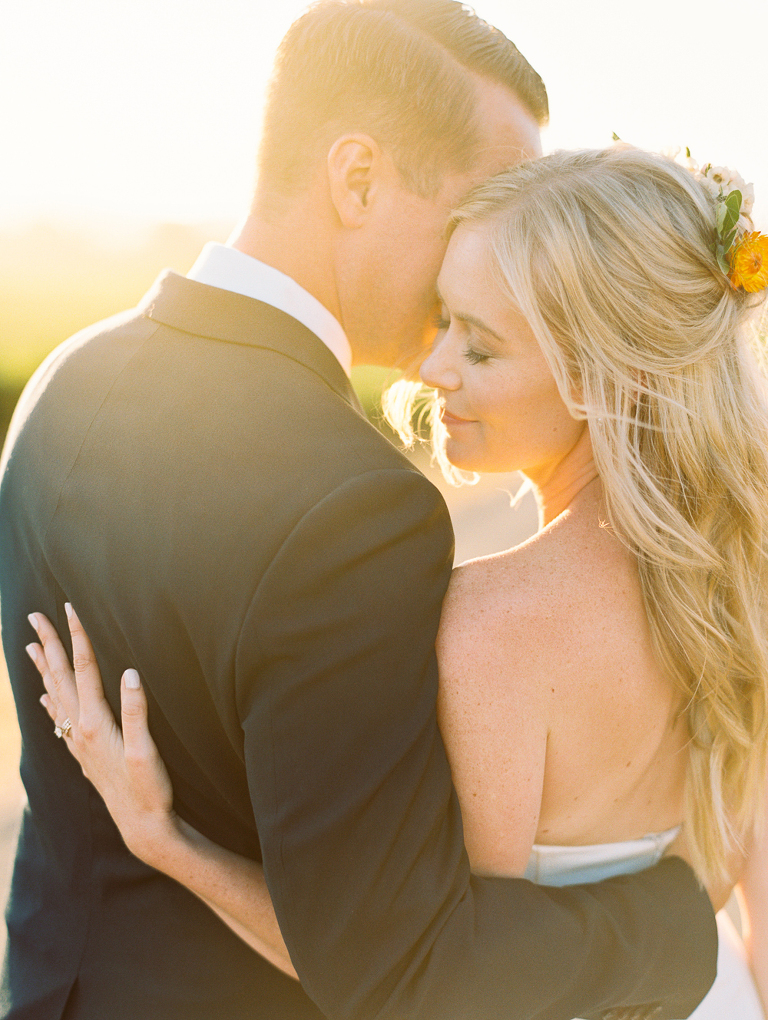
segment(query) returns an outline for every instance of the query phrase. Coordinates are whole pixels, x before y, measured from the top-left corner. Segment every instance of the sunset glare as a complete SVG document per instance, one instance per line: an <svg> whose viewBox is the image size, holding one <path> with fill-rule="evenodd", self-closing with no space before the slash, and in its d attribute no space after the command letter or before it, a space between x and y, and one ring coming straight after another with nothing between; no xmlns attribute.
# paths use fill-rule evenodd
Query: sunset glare
<svg viewBox="0 0 768 1020"><path fill-rule="evenodd" d="M5 151L0 170L0 228L48 219L119 230L150 222L233 221L242 213L251 189L262 96L273 54L284 31L305 5L297 0L218 0L135 0L131 3L105 4L92 0L29 0L6 7L0 54ZM552 123L545 137L545 148L608 144L612 131L634 144L651 148L689 145L696 159L733 166L756 185L758 226L768 218L768 136L761 123L762 63L756 56L768 38L768 3L750 0L726 6L708 1L650 0L643 2L544 0L526 4L503 0L477 0L477 11L513 39L548 83Z"/></svg>

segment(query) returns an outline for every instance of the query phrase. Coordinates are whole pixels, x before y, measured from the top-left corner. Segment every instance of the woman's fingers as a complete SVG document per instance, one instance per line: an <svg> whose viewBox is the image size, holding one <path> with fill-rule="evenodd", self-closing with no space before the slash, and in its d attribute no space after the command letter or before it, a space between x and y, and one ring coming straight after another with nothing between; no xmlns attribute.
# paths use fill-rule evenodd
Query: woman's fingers
<svg viewBox="0 0 768 1020"><path fill-rule="evenodd" d="M42 677L48 694L53 700L58 712L75 722L79 719L79 703L74 674L65 649L60 640L57 632L46 616L40 613L30 614L29 620L41 641L41 646L31 645L27 649Z"/></svg>
<svg viewBox="0 0 768 1020"><path fill-rule="evenodd" d="M121 683L121 707L123 739L126 759L137 760L147 757L156 750L149 732L147 714L147 703L145 694L140 682L139 673L134 669L129 669L123 675Z"/></svg>
<svg viewBox="0 0 768 1020"><path fill-rule="evenodd" d="M56 630L44 614L34 613L29 618L41 641L41 645L30 645L27 649L41 674L49 696L53 699L54 717L61 722L66 716L77 728L78 735L87 739L97 733L107 720L113 721L112 713L104 696L101 676L92 645L77 615L70 605L65 604L71 633L74 669Z"/></svg>
<svg viewBox="0 0 768 1020"><path fill-rule="evenodd" d="M41 645L31 644L26 649L41 674L47 692L40 697L40 702L53 722L55 735L64 738L69 750L74 754L73 740L74 734L72 723L54 696L50 692L56 689L50 674L46 657Z"/></svg>
<svg viewBox="0 0 768 1020"><path fill-rule="evenodd" d="M149 731L147 700L136 669L127 670L121 681L122 734L104 697L100 674L92 646L76 615L68 606L76 679L55 629L42 614L34 614L34 625L43 643L28 645L28 651L42 676L46 689L41 702L56 726L63 729L67 716L71 717L73 725L66 733L68 748L103 798L129 849L151 862L173 824L173 791L169 776ZM79 713L73 714L73 707L78 705L79 693Z"/></svg>
<svg viewBox="0 0 768 1020"><path fill-rule="evenodd" d="M49 695L46 693L40 698L40 702L46 710L49 716L57 726L63 720L56 708L55 704Z"/></svg>
<svg viewBox="0 0 768 1020"><path fill-rule="evenodd" d="M111 711L105 698L101 676L92 644L72 606L68 602L65 606L67 614L72 642L74 673L79 706L79 727L82 734L87 737L92 728L101 725L105 711Z"/></svg>
<svg viewBox="0 0 768 1020"><path fill-rule="evenodd" d="M32 643L25 648L41 676L47 693L41 697L41 701L49 715L56 725L64 722L67 716L59 701L56 689L43 648L40 644Z"/></svg>
<svg viewBox="0 0 768 1020"><path fill-rule="evenodd" d="M136 806L146 811L168 813L172 808L172 789L168 775L149 730L148 721L147 701L137 670L129 669L123 675L121 685L121 699L123 750L127 772Z"/></svg>
<svg viewBox="0 0 768 1020"><path fill-rule="evenodd" d="M31 614L30 620L43 644L30 644L27 649L43 679L46 692L41 702L57 727L56 734L65 737L68 746L89 778L102 776L106 780L111 769L122 764L122 737L104 695L100 673L91 643L76 614L66 605L72 639L74 671L56 629L42 613Z"/></svg>

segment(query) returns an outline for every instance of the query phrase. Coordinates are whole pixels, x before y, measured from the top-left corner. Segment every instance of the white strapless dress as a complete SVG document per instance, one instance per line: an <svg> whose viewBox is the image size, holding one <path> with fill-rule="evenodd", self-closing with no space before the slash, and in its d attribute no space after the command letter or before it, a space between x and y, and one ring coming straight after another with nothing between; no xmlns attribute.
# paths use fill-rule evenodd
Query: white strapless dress
<svg viewBox="0 0 768 1020"><path fill-rule="evenodd" d="M587 846L560 846L534 845L525 874L527 879L542 885L559 886L599 881L617 875L634 873L656 864L679 831L675 828L659 834L651 834L640 839L618 843ZM689 1020L766 1020L746 959L743 943L724 909L717 916L719 939L717 976L712 989Z"/></svg>

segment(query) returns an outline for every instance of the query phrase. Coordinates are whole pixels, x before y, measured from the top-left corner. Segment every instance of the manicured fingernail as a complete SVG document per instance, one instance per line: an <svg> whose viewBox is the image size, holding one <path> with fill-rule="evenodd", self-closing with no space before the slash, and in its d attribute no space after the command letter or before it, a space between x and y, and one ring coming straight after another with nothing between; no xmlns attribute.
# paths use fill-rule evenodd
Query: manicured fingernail
<svg viewBox="0 0 768 1020"><path fill-rule="evenodd" d="M138 672L134 669L128 669L124 674L124 679L126 688L131 689L139 689L141 685L140 682L140 678Z"/></svg>
<svg viewBox="0 0 768 1020"><path fill-rule="evenodd" d="M25 649L30 658L36 663L37 661L37 650L34 644L28 644Z"/></svg>
<svg viewBox="0 0 768 1020"><path fill-rule="evenodd" d="M72 612L72 607L70 603L66 601L65 606L65 611L67 615L68 619L70 619L71 621L73 610Z"/></svg>
<svg viewBox="0 0 768 1020"><path fill-rule="evenodd" d="M43 707L47 707L48 696L45 694L40 697L39 701Z"/></svg>
<svg viewBox="0 0 768 1020"><path fill-rule="evenodd" d="M28 619L33 628L38 632L38 626L37 619L35 614L29 614Z"/></svg>

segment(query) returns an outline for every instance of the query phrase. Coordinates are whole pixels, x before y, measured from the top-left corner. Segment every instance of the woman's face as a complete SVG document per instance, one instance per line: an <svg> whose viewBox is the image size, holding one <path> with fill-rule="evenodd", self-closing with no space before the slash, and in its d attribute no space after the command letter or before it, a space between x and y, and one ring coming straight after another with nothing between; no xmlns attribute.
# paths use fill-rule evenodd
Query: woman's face
<svg viewBox="0 0 768 1020"><path fill-rule="evenodd" d="M438 391L442 421L447 431L446 452L449 460L459 468L481 472L523 471L537 485L548 481L585 432L586 422L575 420L566 408L541 349L526 319L500 294L491 279L486 226L468 225L457 228L451 239L438 280L443 319L443 327L421 369L421 380Z"/></svg>

